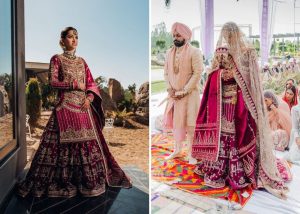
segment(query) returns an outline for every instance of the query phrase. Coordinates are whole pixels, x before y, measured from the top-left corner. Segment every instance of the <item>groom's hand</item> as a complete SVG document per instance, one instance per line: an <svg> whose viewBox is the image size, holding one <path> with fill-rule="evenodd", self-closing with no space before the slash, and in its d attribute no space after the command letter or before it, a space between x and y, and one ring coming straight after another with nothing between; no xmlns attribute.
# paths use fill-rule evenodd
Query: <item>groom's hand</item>
<svg viewBox="0 0 300 214"><path fill-rule="evenodd" d="M171 88L170 88L167 90L170 97L176 96L175 95L175 90Z"/></svg>

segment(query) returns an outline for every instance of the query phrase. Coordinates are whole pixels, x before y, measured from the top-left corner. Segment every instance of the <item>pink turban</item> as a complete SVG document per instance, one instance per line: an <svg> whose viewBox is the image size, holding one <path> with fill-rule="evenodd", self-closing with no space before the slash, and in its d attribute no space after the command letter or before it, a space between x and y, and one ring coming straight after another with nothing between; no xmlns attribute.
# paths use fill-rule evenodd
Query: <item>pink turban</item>
<svg viewBox="0 0 300 214"><path fill-rule="evenodd" d="M177 22L173 24L171 32L172 32L173 35L174 31L178 32L184 39L188 41L189 40L191 39L192 33L191 29L186 25L182 23Z"/></svg>

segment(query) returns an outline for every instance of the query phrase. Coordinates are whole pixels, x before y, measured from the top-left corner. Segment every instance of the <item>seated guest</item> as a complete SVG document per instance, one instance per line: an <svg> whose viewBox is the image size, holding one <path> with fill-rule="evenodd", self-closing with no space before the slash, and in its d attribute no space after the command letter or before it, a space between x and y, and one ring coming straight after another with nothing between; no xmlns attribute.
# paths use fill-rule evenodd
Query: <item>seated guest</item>
<svg viewBox="0 0 300 214"><path fill-rule="evenodd" d="M289 149L290 147L288 155L286 157L287 160L295 164L296 164L300 165L300 104L294 106L291 111L292 121L292 128L290 136Z"/></svg>
<svg viewBox="0 0 300 214"><path fill-rule="evenodd" d="M294 85L290 86L289 87L287 83L286 89L284 93L284 95L283 100L288 104L290 109L294 106L296 106L298 104L297 95L298 94L297 91L298 91L296 87Z"/></svg>
<svg viewBox="0 0 300 214"><path fill-rule="evenodd" d="M271 129L273 142L276 150L283 151L288 147L290 135L291 127L291 120L290 111L288 105L284 102L279 100L275 94L271 91L270 92L269 90L264 92L264 99L268 112L268 116L270 127Z"/></svg>

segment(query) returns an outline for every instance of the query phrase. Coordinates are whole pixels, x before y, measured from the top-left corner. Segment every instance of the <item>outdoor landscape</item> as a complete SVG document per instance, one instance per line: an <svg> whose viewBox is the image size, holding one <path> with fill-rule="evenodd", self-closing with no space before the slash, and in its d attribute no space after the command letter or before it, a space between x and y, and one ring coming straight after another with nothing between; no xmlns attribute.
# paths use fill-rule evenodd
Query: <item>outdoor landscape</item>
<svg viewBox="0 0 300 214"><path fill-rule="evenodd" d="M149 114L149 87L148 82L142 84L138 91L135 84L129 86L124 90L119 81L112 79L107 80L103 77L100 77L95 80L99 86L101 92L106 119L113 119L113 124L106 125L103 130L104 135L111 152L117 161L122 166L136 166L148 174L148 162ZM55 100L55 93L48 84L39 82L36 78L32 78L28 82L26 90L27 100L27 113L30 117L29 123L31 127L31 138L27 134L28 154L28 162L32 159L35 152L38 147L40 138L49 119Z"/></svg>

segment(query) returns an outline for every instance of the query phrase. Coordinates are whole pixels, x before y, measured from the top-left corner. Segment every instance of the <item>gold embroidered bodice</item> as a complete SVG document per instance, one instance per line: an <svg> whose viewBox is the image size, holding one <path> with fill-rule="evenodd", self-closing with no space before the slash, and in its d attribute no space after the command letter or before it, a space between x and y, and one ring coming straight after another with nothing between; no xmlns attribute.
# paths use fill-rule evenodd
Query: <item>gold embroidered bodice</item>
<svg viewBox="0 0 300 214"><path fill-rule="evenodd" d="M61 61L61 64L65 83L66 82L70 82L70 83L74 82L75 79L77 83L85 83L85 68L83 60L79 57L77 57L74 59L70 59L66 57L62 54L63 55L59 55L59 57ZM65 103L69 103L82 106L86 96L84 91L75 90L71 90L69 91L65 91L64 94L64 98L63 102Z"/></svg>
<svg viewBox="0 0 300 214"><path fill-rule="evenodd" d="M234 79L235 78L230 78L226 80L222 79L222 111L221 126L221 130L223 133L234 134L235 134L236 130L235 125L235 109L237 101L237 88L238 90L237 84Z"/></svg>

